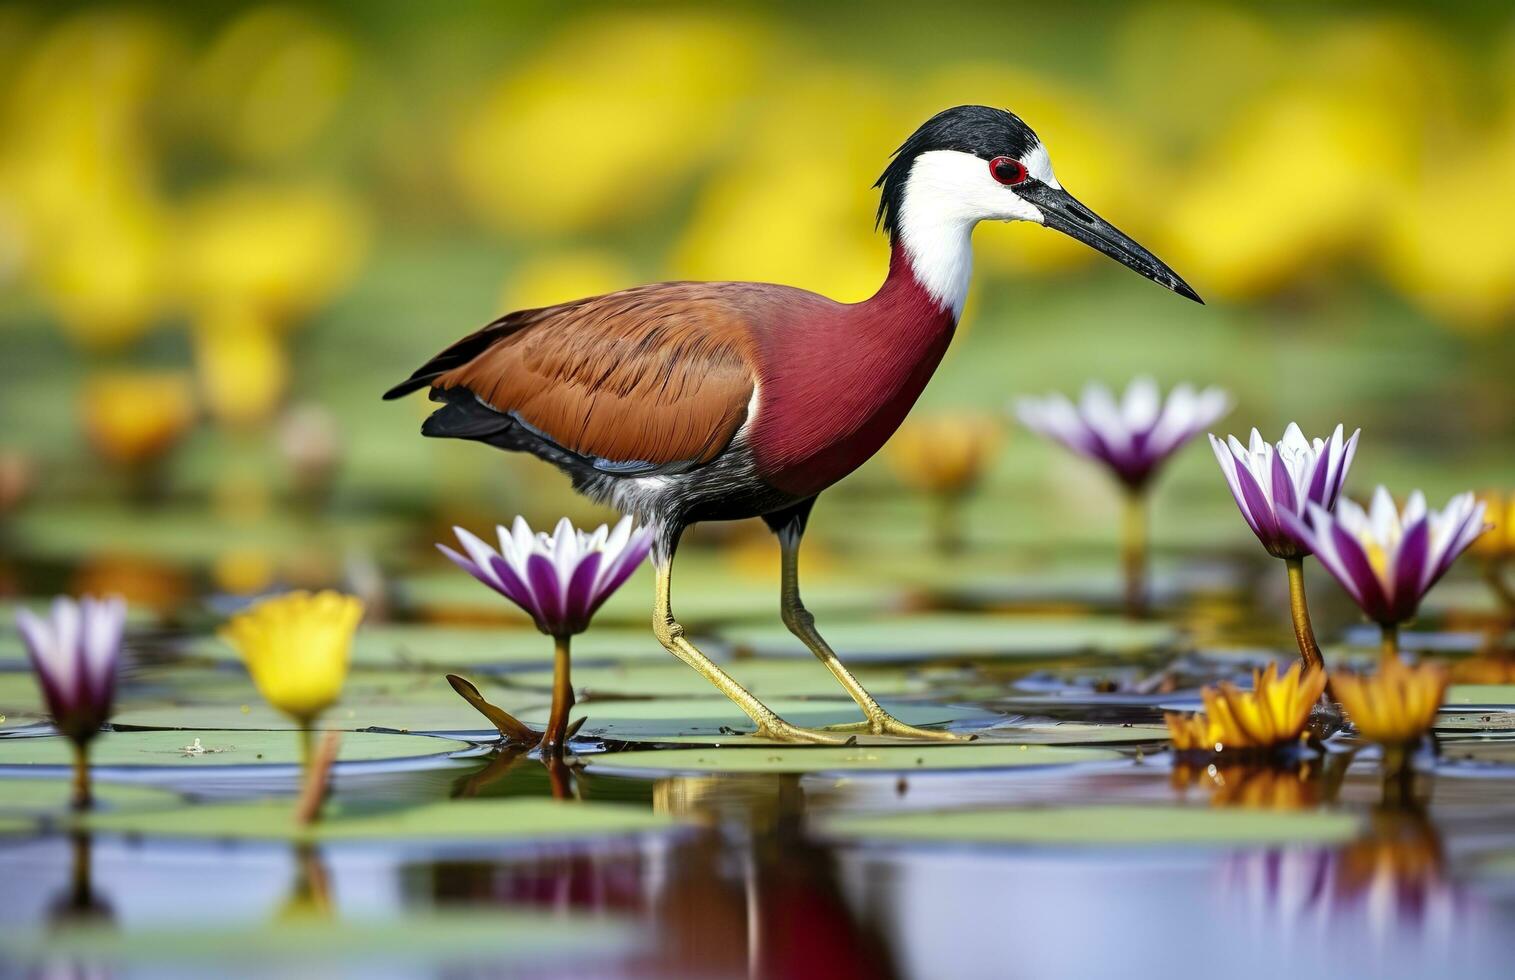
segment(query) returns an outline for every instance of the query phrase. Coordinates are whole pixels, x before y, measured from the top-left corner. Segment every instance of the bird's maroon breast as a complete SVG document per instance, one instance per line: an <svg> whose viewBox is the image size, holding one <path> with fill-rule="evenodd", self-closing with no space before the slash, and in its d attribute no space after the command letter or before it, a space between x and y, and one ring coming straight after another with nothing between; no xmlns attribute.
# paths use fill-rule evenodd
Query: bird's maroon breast
<svg viewBox="0 0 1515 980"><path fill-rule="evenodd" d="M760 347L760 372L757 410L747 436L761 478L772 486L797 496L811 496L839 481L877 452L900 425L934 372L950 342L957 317L937 304L917 283L902 254L896 253L886 285L872 299L855 305L834 307L767 333Z"/></svg>

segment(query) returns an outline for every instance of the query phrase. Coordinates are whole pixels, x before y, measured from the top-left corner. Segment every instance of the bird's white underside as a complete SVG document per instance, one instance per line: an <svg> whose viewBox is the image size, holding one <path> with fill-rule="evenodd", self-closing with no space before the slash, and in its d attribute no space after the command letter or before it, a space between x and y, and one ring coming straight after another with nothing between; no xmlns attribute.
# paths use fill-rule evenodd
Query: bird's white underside
<svg viewBox="0 0 1515 980"><path fill-rule="evenodd" d="M917 279L933 299L959 316L965 302L972 269L971 234L975 225L983 220L1044 222L1043 214L1036 206L1016 195L1013 186L1003 185L993 178L986 160L970 153L948 150L932 150L919 155L911 169L902 200L898 225L900 238ZM1045 150L1039 143L1021 159L1031 177L1052 186L1058 186Z"/></svg>

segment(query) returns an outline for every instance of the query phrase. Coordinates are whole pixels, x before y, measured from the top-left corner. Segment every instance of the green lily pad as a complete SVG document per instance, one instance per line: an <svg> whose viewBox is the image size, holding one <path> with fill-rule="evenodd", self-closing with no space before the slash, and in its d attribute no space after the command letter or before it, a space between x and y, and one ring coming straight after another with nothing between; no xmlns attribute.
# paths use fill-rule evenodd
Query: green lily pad
<svg viewBox="0 0 1515 980"><path fill-rule="evenodd" d="M174 967L177 975L189 964L220 975L233 963L256 968L261 975L273 964L283 964L308 974L313 963L331 963L332 975L345 974L358 962L379 962L390 970L398 963L414 962L432 969L440 963L489 963L493 970L562 957L581 958L619 954L640 944L640 932L631 924L596 915L494 908L487 912L450 910L444 915L409 912L400 919L369 921L311 916L280 919L243 928L218 924L166 930L161 927L125 931L102 927L43 932L37 930L0 936L0 958L15 962L83 962L142 967L146 976L155 968Z"/></svg>
<svg viewBox="0 0 1515 980"><path fill-rule="evenodd" d="M1015 725L978 732L981 740L1001 741L1005 740L1032 745L1081 744L1095 745L1167 741L1170 736L1166 725L1107 723L1052 722L1032 725Z"/></svg>
<svg viewBox="0 0 1515 980"><path fill-rule="evenodd" d="M178 730L164 731L109 732L91 744L90 761L94 767L122 766L135 767L219 767L235 765L297 764L301 757L300 741L293 733L276 731ZM467 742L419 735L354 732L342 736L338 762L387 760L443 755L471 748ZM58 736L0 739L0 768L15 766L71 766L72 750L68 740ZM198 738L201 752L192 748Z"/></svg>
<svg viewBox="0 0 1515 980"><path fill-rule="evenodd" d="M361 733L369 729L389 729L399 732L466 732L490 728L485 719L461 699L454 696L455 704L409 704L401 700L385 704L337 705L324 714L316 724L317 728ZM174 705L136 709L116 713L112 722L118 727L191 730L220 729L235 731L291 732L303 727L288 716L261 702L238 706L218 705ZM491 691L490 698L509 710L510 700L497 697Z"/></svg>
<svg viewBox="0 0 1515 980"><path fill-rule="evenodd" d="M940 811L915 811L839 817L824 823L824 834L859 841L998 844L1022 846L1103 846L1158 845L1184 847L1347 842L1357 835L1360 820L1349 813L1318 811L1309 812L1206 807L1136 806L1092 806Z"/></svg>
<svg viewBox="0 0 1515 980"><path fill-rule="evenodd" d="M1021 745L963 743L832 747L826 746L759 748L696 748L608 753L587 757L584 761L589 770L608 774L739 773L905 772L1014 768L1100 761L1120 761L1121 754L1107 750Z"/></svg>
<svg viewBox="0 0 1515 980"><path fill-rule="evenodd" d="M1095 653L1136 653L1164 647L1176 641L1178 631L1164 623L1135 623L1116 617L1085 617L1073 618L960 614L933 614L820 624L822 633L844 662L907 662L939 659L1046 658ZM764 655L810 657L810 651L780 624L725 629L722 636L737 649Z"/></svg>
<svg viewBox="0 0 1515 980"><path fill-rule="evenodd" d="M0 814L12 816L57 814L67 812L71 804L72 788L67 779L0 778ZM94 782L90 788L96 808L111 810L138 808L164 808L175 804L180 800L177 794L152 787L106 782Z"/></svg>
<svg viewBox="0 0 1515 980"><path fill-rule="evenodd" d="M582 701L570 711L570 724L579 717L587 718L579 735L627 741L712 744L725 744L735 738L748 739L757 726L731 702L723 698L669 698L665 699ZM805 727L854 724L864 720L860 709L849 699L779 699L765 702L788 722ZM918 726L938 726L960 721L988 722L1002 717L983 710L965 706L909 702L893 702L886 699L880 703L903 722ZM550 707L543 705L520 714L520 720L535 727L545 726Z"/></svg>
<svg viewBox="0 0 1515 980"><path fill-rule="evenodd" d="M552 640L526 625L519 628L511 626L469 627L405 624L364 626L356 633L352 650L352 662L355 667L443 669L457 670L478 667L551 667L553 656ZM647 628L635 629L594 629L573 639L573 652L576 663L666 660L670 656ZM203 637L184 648L187 655L219 661L238 661L237 652L216 637Z"/></svg>
<svg viewBox="0 0 1515 980"><path fill-rule="evenodd" d="M1515 706L1515 684L1491 684L1489 685L1452 685L1448 690L1444 700L1446 705L1468 705Z"/></svg>
<svg viewBox="0 0 1515 980"><path fill-rule="evenodd" d="M1450 733L1469 732L1515 732L1515 710L1496 709L1477 711L1443 711L1435 718L1434 729L1438 732Z"/></svg>
<svg viewBox="0 0 1515 980"><path fill-rule="evenodd" d="M713 691L709 681L686 665L665 654L662 663L575 668L571 675L575 689L588 697L697 697ZM832 674L818 660L741 660L723 665L744 687L760 697L833 696L841 690ZM857 670L858 679L875 697L923 693L926 686L900 669ZM551 691L552 671L513 673L502 679L507 686Z"/></svg>
<svg viewBox="0 0 1515 980"><path fill-rule="evenodd" d="M270 800L195 805L150 812L142 811L90 814L83 819L90 830L152 836L325 842L391 840L494 841L547 842L669 831L681 825L673 819L635 806L611 803L551 800L539 796L440 801L405 807L345 807L339 802L328 807L319 822L305 826L295 824L289 801Z"/></svg>

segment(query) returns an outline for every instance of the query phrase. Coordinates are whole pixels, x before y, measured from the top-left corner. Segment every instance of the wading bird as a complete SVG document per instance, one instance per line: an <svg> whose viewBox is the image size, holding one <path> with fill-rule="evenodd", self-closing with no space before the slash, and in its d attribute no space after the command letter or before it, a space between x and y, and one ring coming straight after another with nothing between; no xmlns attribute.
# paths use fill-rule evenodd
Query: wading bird
<svg viewBox="0 0 1515 980"><path fill-rule="evenodd" d="M1196 302L1198 295L1160 260L1062 190L1038 136L1014 114L983 106L959 106L934 115L898 149L875 186L882 187L878 219L892 247L888 276L874 297L847 305L795 287L747 282L667 282L505 315L442 351L384 395L393 399L425 387L441 406L422 425L424 436L468 439L534 455L564 470L579 493L634 515L653 528L656 583L653 628L662 646L710 680L755 722L759 735L783 741L841 742L843 734L799 728L781 719L692 644L672 612L670 567L684 528L696 522L761 517L778 536L782 553L781 606L784 623L826 665L863 710L870 734L946 738L954 735L908 726L886 712L838 659L802 604L797 577L797 552L815 497L870 458L896 430L934 372L949 344L969 289L972 229L982 220L1029 221L1050 226L1120 261L1144 276Z"/></svg>

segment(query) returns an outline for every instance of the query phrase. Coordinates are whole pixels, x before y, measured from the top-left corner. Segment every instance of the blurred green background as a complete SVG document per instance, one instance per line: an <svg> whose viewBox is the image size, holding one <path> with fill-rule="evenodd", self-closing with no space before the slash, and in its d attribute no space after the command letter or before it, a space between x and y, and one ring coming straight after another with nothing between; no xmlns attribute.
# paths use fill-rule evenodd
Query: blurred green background
<svg viewBox="0 0 1515 980"><path fill-rule="evenodd" d="M284 585L371 584L431 561L428 546L452 523L600 516L546 466L465 443L421 440L422 399L382 404L378 395L437 349L502 312L663 278L774 279L856 301L876 288L888 263L871 186L893 149L933 111L967 101L1009 107L1041 133L1065 186L1171 263L1210 303L1188 305L1070 240L1036 227L982 226L964 327L916 414L1000 426L990 471L966 514L969 542L984 562L1030 563L1114 541L1114 496L1099 473L1011 427L1002 410L1010 396L1146 374L1228 387L1238 401L1224 431L1364 427L1351 493L1421 486L1432 496L1511 481L1515 295L1515 18L1506 4L1240 3L947 4L391 3L356 4L7 4L0 19L0 594L108 587L165 610L201 587L246 594ZM829 553L916 553L929 536L926 507L910 492L911 455L886 453L824 497L814 526L819 568ZM1250 539L1203 445L1183 453L1160 485L1156 538L1163 548L1244 549ZM728 561L777 566L757 526L704 532L729 541Z"/></svg>

